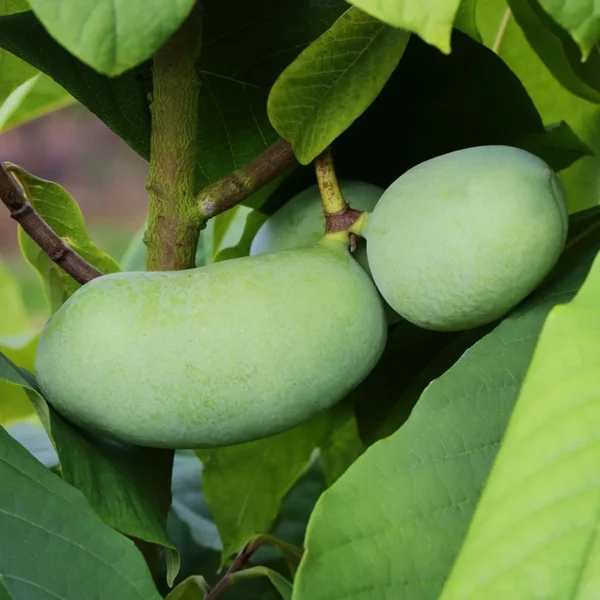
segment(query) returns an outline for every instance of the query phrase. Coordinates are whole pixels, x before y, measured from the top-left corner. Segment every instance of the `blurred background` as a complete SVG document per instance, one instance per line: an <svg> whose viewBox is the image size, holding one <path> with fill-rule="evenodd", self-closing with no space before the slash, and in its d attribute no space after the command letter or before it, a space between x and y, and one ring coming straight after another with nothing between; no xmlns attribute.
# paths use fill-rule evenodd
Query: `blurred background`
<svg viewBox="0 0 600 600"><path fill-rule="evenodd" d="M146 210L145 181L148 165L94 115L79 104L72 105L34 120L0 134L0 160L15 163L36 176L59 183L74 197L82 209L90 234L97 245L116 259L120 259L128 243L145 218ZM0 205L0 256L21 284L25 302L35 321L43 322L48 312L39 276L25 261L20 254L17 237L17 224L10 217L6 208Z"/></svg>

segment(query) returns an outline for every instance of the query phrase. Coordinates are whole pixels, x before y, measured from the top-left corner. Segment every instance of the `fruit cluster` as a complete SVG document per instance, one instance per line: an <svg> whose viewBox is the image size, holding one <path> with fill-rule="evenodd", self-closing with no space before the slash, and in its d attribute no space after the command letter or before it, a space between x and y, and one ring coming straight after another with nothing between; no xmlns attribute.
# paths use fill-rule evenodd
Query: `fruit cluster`
<svg viewBox="0 0 600 600"><path fill-rule="evenodd" d="M317 186L298 194L265 223L253 241L250 256L179 272L126 272L98 277L78 290L49 321L41 337L36 360L36 375L47 400L63 415L85 428L118 440L151 447L202 448L241 443L281 432L340 401L369 374L383 353L389 324L403 318L421 327L448 331L472 328L499 319L532 292L550 272L565 245L568 221L564 193L555 175L542 160L520 149L502 146L486 146L458 151L426 161L403 174L386 190L362 182L342 181L342 192L352 207L369 213L360 234L366 239L352 256L348 248L348 234L323 235L324 220Z"/></svg>

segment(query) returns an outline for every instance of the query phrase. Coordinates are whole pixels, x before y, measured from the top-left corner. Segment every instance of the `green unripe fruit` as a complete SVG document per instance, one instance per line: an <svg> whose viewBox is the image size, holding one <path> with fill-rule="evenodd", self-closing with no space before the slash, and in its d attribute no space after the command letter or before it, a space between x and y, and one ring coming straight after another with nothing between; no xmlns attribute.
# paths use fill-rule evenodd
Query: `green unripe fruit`
<svg viewBox="0 0 600 600"><path fill-rule="evenodd" d="M323 236L325 229L325 220L321 198L318 186L314 185L296 195L272 215L260 228L253 240L250 251L251 256L269 252L312 246ZM340 180L340 188L346 201L352 208L366 212L372 212L384 191L383 188L364 182L349 180ZM364 238L357 238L356 248L353 255L366 272L370 274ZM397 322L400 317L386 305L386 315L389 323Z"/></svg>
<svg viewBox="0 0 600 600"><path fill-rule="evenodd" d="M537 287L555 264L565 244L568 225L567 209L563 190L556 176L542 160L523 150L505 146L484 146L453 152L427 161L406 172L386 190L369 219L366 228L368 258L374 280L385 300L399 313L414 324L433 330L450 331L471 328L488 323L504 315Z"/></svg>
<svg viewBox="0 0 600 600"><path fill-rule="evenodd" d="M36 374L45 397L60 413L85 428L122 441L149 447L204 448L245 442L281 432L336 403L367 376L383 352L387 330L381 300L372 281L351 257L344 242L329 236L313 247L226 261L199 268L175 272L133 272L105 275L83 286L54 315L42 333L36 357Z"/></svg>

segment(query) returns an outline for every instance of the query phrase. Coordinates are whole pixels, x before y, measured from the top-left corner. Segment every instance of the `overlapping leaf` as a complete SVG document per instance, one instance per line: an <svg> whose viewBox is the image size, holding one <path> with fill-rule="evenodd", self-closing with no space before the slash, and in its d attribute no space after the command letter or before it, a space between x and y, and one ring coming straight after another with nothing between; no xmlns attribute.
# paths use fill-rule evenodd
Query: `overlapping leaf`
<svg viewBox="0 0 600 600"><path fill-rule="evenodd" d="M389 26L353 6L341 16L326 32L299 55L281 74L271 90L268 101L268 111L271 122L281 136L291 142L295 154L301 164L308 164L359 117L378 95L400 60L408 42L410 34L406 31Z"/></svg>
<svg viewBox="0 0 600 600"><path fill-rule="evenodd" d="M105 273L120 271L118 263L94 245L87 231L81 210L76 202L64 188L53 182L41 179L14 165L10 168L24 189L26 197L40 215L61 238L69 246L90 263ZM19 228L19 240L24 257L39 273L43 281L50 306L53 312L75 291L80 287L78 283L50 260L46 254L23 230Z"/></svg>
<svg viewBox="0 0 600 600"><path fill-rule="evenodd" d="M45 468L0 427L0 526L3 542L0 546L0 598L17 599L45 600L50 597L77 600L94 597L100 600L159 600L160 596L154 586L151 575L142 556L132 542L108 526L94 513L83 495Z"/></svg>
<svg viewBox="0 0 600 600"><path fill-rule="evenodd" d="M168 2L161 0L128 0L122 3L111 0L29 0L29 4L50 35L81 61L98 71L112 76L118 75L148 59L159 49L180 26L194 5L195 0L175 0Z"/></svg>
<svg viewBox="0 0 600 600"><path fill-rule="evenodd" d="M597 52L596 45L600 39L600 7L594 2L586 3L582 4L579 0L539 0L542 6L554 20L570 33L581 49L584 59L588 59L593 52Z"/></svg>
<svg viewBox="0 0 600 600"><path fill-rule="evenodd" d="M547 67L564 87L573 93L595 103L600 102L600 54L596 51L592 52L586 62L582 62L580 50L567 32L546 13L537 0L507 0L516 21L522 29L528 41Z"/></svg>
<svg viewBox="0 0 600 600"><path fill-rule="evenodd" d="M582 283L599 248L598 233L600 226L598 210L573 219L570 246L547 284L493 330L465 353L456 364L428 386L405 425L393 435L372 445L338 481L321 496L309 522L305 553L295 583L293 600L333 600L359 595L366 600L386 598L421 600L437 599L459 549L496 454L546 316L552 307L571 298Z"/></svg>
<svg viewBox="0 0 600 600"><path fill-rule="evenodd" d="M178 555L166 534L164 519L156 496L164 491L155 488L161 471L171 468L171 463L160 464L165 461L163 454L149 449L125 447L94 437L63 420L44 400L32 375L25 370L17 367L0 352L0 380L23 388L36 408L38 414L57 451L62 476L69 484L81 490L94 510L112 527L123 533L167 548L167 557L171 565L169 576L174 577L178 568Z"/></svg>
<svg viewBox="0 0 600 600"><path fill-rule="evenodd" d="M402 28L415 33L428 43L433 45L446 54L450 52L450 41L452 28L461 0L350 0L351 3L384 22L395 27Z"/></svg>
<svg viewBox="0 0 600 600"><path fill-rule="evenodd" d="M596 596L599 584L600 550L598 535L600 524L600 483L597 466L600 461L600 311L600 258L596 258L590 274L576 296L567 304L555 306L548 315L500 450L469 529L465 542L442 594L440 600L471 600L503 598L507 595L524 600L551 598L555 600L582 600Z"/></svg>

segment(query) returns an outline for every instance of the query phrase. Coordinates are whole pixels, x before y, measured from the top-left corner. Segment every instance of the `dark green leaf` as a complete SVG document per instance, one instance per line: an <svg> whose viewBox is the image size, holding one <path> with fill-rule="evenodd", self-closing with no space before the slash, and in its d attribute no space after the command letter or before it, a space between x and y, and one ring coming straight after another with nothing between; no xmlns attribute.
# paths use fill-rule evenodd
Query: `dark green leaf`
<svg viewBox="0 0 600 600"><path fill-rule="evenodd" d="M93 511L82 494L68 485L38 462L0 427L0 529L4 543L0 545L0 597L19 599L41 600L56 598L79 600L92 597L109 600L159 600L160 596L154 587L151 576L142 556L133 543L106 525Z"/></svg>
<svg viewBox="0 0 600 600"><path fill-rule="evenodd" d="M171 463L165 464L164 454L152 449L128 447L93 436L62 419L44 400L32 375L27 371L15 366L0 352L0 380L20 386L25 389L54 445L60 461L60 468L63 479L83 492L90 504L105 522L122 533L166 547L176 567L178 556L165 531L165 525L156 495L156 481L160 479L161 472L171 468Z"/></svg>
<svg viewBox="0 0 600 600"><path fill-rule="evenodd" d="M319 446L320 454L320 460L328 487L332 485L361 454L365 448L360 436L355 411L350 401L346 399L331 409L330 431L324 436Z"/></svg>
<svg viewBox="0 0 600 600"><path fill-rule="evenodd" d="M111 0L29 0L29 4L50 35L81 61L99 72L113 76L118 75L150 58L179 27L194 5L195 0L178 0L174 2L165 2L161 0L128 0L122 3Z"/></svg>
<svg viewBox="0 0 600 600"><path fill-rule="evenodd" d="M87 261L105 273L119 272L119 265L109 256L96 247L88 234L81 210L76 202L63 187L53 182L44 180L30 174L16 165L11 165L11 170L23 188L28 200L40 215L61 238L68 245ZM52 311L57 310L62 303L81 286L49 259L47 254L19 227L19 240L24 257L41 276Z"/></svg>
<svg viewBox="0 0 600 600"><path fill-rule="evenodd" d="M295 154L301 164L308 164L359 117L378 95L402 57L410 36L408 32L387 25L354 7L344 13L326 32L303 51L283 72L272 87L268 101L268 110L270 121L280 135L291 143Z"/></svg>
<svg viewBox="0 0 600 600"><path fill-rule="evenodd" d="M198 450L197 453L203 464L202 489L208 506L218 528L223 545L223 562L242 548L249 538L256 534L268 532L278 515L283 498L307 468L314 450L327 427L327 422L323 415L318 416L281 434L252 442L213 450Z"/></svg>
<svg viewBox="0 0 600 600"><path fill-rule="evenodd" d="M334 600L359 595L366 600L378 600L386 596L414 600L437 599L458 551L496 454L546 316L552 307L571 298L582 283L600 246L598 234L600 223L599 210L572 218L571 239L563 257L546 284L492 331L466 352L453 367L427 387L405 425L393 435L370 447L344 475L320 497L309 523L305 553L295 583L295 599Z"/></svg>
<svg viewBox="0 0 600 600"><path fill-rule="evenodd" d="M452 27L460 4L460 0L430 0L426 2L419 0L349 0L351 3L384 22L395 27L402 28L417 34L426 42L433 45L446 54L450 53L450 40Z"/></svg>
<svg viewBox="0 0 600 600"><path fill-rule="evenodd" d="M311 0L288 3L272 0L232 4L232 0L209 0L204 3L203 47L198 68L202 78L199 119L202 143L198 148L197 186L201 188L247 162L277 138L266 115L266 101L270 87L281 72L307 44L319 36L342 13L345 2L334 0L316 4ZM100 75L67 52L50 37L31 12L0 17L0 45L49 75L100 118L144 158L149 158L150 118L148 95L152 87L149 61L115 78Z"/></svg>
<svg viewBox="0 0 600 600"><path fill-rule="evenodd" d="M600 102L600 55L595 49L590 55L587 61L583 62L581 58L581 52L567 31L548 15L537 0L507 0L515 18L532 47L560 83L573 93L595 103Z"/></svg>
<svg viewBox="0 0 600 600"><path fill-rule="evenodd" d="M441 596L441 600L459 600L501 597L510 589L511 596L525 600L544 598L567 600L593 598L598 589L598 566L600 562L600 546L597 542L600 522L600 483L597 476L597 466L600 460L598 429L600 422L600 312L600 257L598 255L583 286L569 303L555 306L547 317L500 449L470 526L466 539Z"/></svg>
<svg viewBox="0 0 600 600"><path fill-rule="evenodd" d="M521 148L529 151L538 156L550 164L553 164L555 169L559 170L567 167L583 156L593 156L592 150L584 143L580 139L566 123L564 121L547 126L545 132L541 134L533 134L522 137L519 144Z"/></svg>

